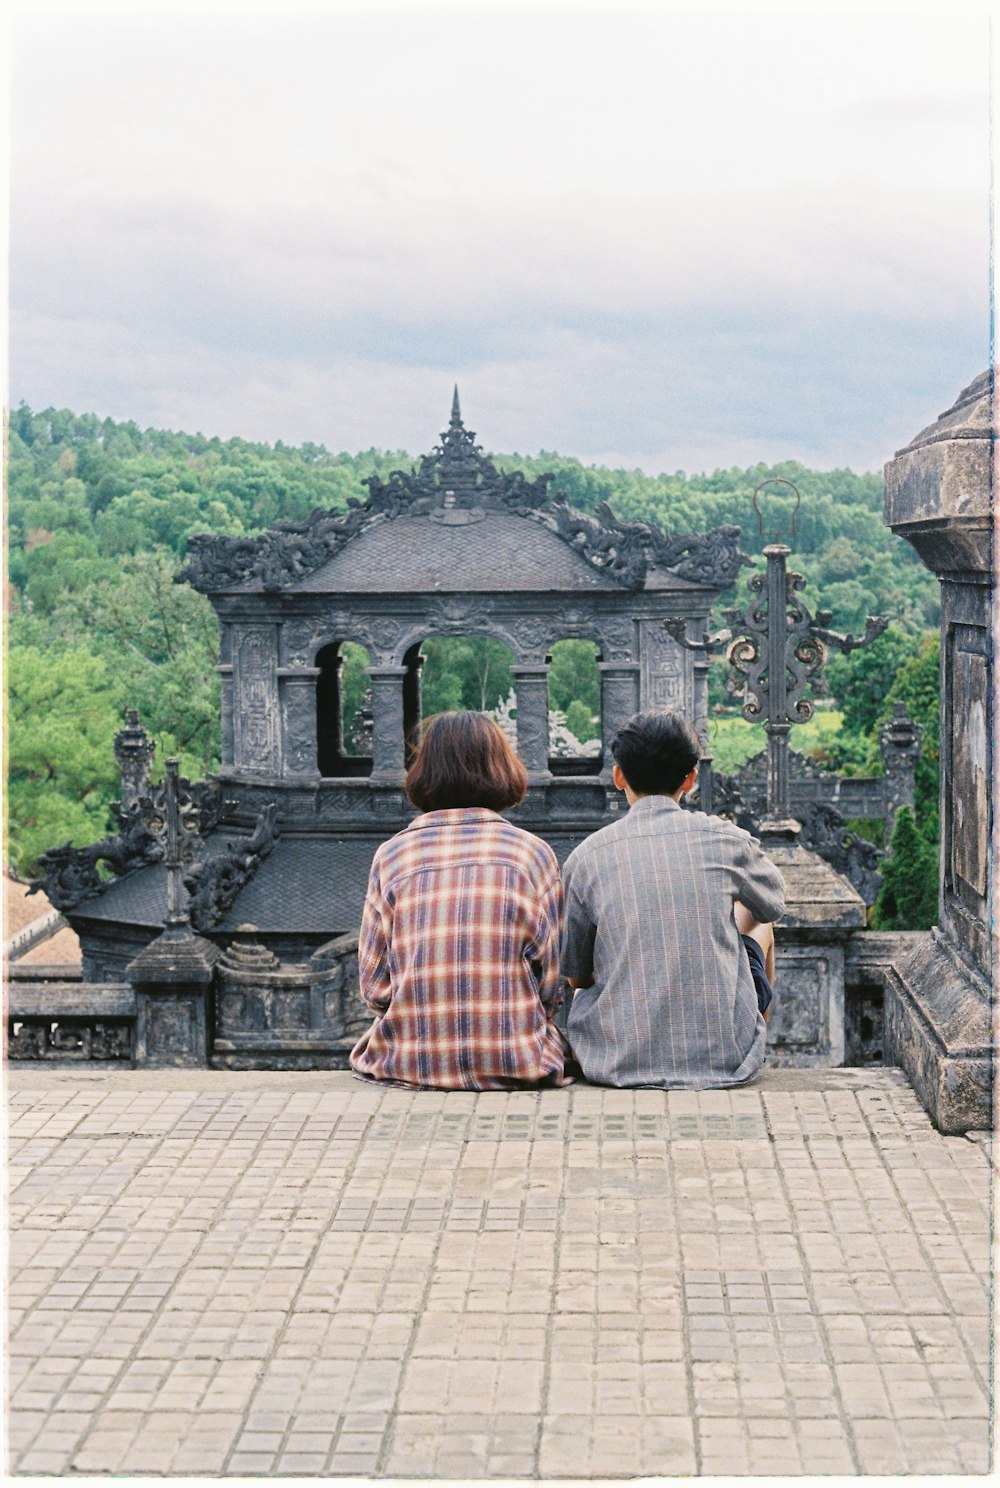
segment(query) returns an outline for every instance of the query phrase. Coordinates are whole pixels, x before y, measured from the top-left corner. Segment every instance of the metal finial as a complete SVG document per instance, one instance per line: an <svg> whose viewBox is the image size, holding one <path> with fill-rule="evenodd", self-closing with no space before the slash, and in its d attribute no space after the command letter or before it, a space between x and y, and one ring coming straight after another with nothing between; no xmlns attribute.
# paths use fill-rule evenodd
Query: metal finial
<svg viewBox="0 0 1000 1488"><path fill-rule="evenodd" d="M757 514L760 534L766 537L796 536L796 516L801 504L801 494L793 482L782 477L772 477L766 479L757 486L753 493L752 504ZM792 512L790 531L783 528L765 531L764 524L764 518L758 499L760 491L766 486L771 484L782 484L788 486L795 494L795 505Z"/></svg>

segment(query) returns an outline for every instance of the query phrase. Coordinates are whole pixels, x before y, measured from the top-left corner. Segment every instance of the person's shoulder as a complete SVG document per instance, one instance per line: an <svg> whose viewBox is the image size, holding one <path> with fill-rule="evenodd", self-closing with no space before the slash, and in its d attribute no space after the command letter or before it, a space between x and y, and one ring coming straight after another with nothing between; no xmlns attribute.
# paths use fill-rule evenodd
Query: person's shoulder
<svg viewBox="0 0 1000 1488"><path fill-rule="evenodd" d="M522 860L531 864L533 868L549 872L558 872L558 863L554 851L548 842L536 834L516 825L505 818L499 818L497 826L498 834Z"/></svg>
<svg viewBox="0 0 1000 1488"><path fill-rule="evenodd" d="M626 835L627 815L598 829L578 844L568 856L564 865L564 872L599 858L606 852L615 848L621 838Z"/></svg>
<svg viewBox="0 0 1000 1488"><path fill-rule="evenodd" d="M691 830L725 839L737 850L744 850L750 845L759 845L756 838L748 831L727 818L692 810L683 812L685 817L689 822Z"/></svg>

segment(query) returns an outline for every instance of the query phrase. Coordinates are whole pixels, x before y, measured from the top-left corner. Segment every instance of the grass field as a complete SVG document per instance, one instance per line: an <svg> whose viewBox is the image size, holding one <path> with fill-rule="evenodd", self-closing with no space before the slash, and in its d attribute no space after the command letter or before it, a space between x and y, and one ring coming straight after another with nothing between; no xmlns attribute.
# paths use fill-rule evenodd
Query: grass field
<svg viewBox="0 0 1000 1488"><path fill-rule="evenodd" d="M765 733L762 725L749 723L741 717L709 717L709 736L714 769L722 773L732 773L753 755L765 747ZM817 710L810 722L794 727L791 736L791 747L802 753L808 753L832 741L840 732L842 725L842 713L835 709Z"/></svg>

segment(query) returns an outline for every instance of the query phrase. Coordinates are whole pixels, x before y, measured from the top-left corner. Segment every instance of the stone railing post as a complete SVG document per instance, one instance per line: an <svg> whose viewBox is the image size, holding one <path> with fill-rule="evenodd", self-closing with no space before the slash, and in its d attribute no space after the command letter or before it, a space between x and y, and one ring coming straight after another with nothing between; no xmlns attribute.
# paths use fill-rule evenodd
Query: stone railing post
<svg viewBox="0 0 1000 1488"><path fill-rule="evenodd" d="M549 665L545 664L518 665L511 668L515 683L517 712L516 723L518 752L528 772L530 784L543 784L552 778L548 762L549 756L548 687Z"/></svg>
<svg viewBox="0 0 1000 1488"><path fill-rule="evenodd" d="M372 682L373 741L372 746L373 767L370 779L372 784L401 785L405 775L404 698L404 686L409 670L406 666L376 665L366 668Z"/></svg>

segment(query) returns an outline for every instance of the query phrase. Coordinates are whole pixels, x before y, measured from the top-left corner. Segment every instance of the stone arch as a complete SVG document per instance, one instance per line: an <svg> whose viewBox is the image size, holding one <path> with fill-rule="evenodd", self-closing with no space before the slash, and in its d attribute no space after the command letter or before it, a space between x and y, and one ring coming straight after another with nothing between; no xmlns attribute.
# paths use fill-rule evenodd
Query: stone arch
<svg viewBox="0 0 1000 1488"><path fill-rule="evenodd" d="M392 664L405 665L407 655L416 647L431 639L462 638L483 638L498 641L507 647L516 661L528 660L519 641L516 628L488 618L480 618L467 624L457 621L444 624L432 616L408 623L401 630L392 653ZM544 644L539 642L543 651Z"/></svg>
<svg viewBox="0 0 1000 1488"><path fill-rule="evenodd" d="M364 652L363 671L371 662L370 652L362 642L346 638L337 638L320 645L315 652L314 663L317 670L315 690L316 718L316 764L322 778L364 777L371 773L372 764L370 740L367 744L357 728L358 713L364 706L364 700L353 699L356 706L349 706L345 681L345 663L354 672L356 657L344 651L346 646L357 647ZM345 702L349 707L350 717L345 714Z"/></svg>
<svg viewBox="0 0 1000 1488"><path fill-rule="evenodd" d="M546 659L548 675L549 745L548 769L554 776L599 774L603 764L603 704L600 665L603 655L600 642L589 636L581 636L575 632L558 636L551 644ZM554 715L558 712L563 714L563 722L558 724ZM571 744L574 737L582 747L578 749ZM568 689L573 697L564 696Z"/></svg>

